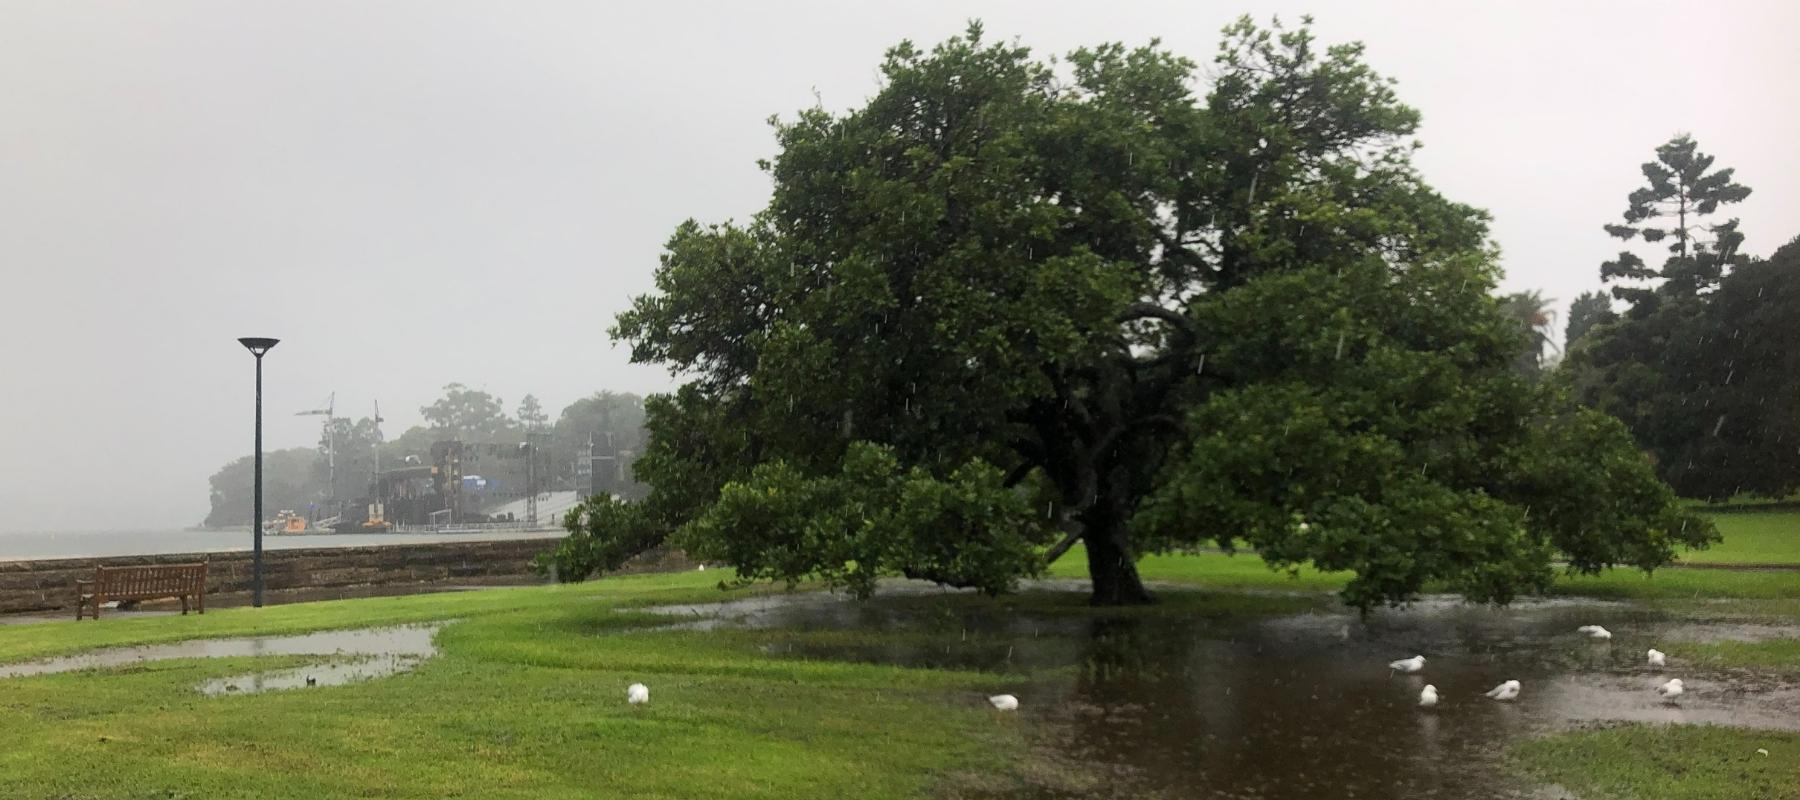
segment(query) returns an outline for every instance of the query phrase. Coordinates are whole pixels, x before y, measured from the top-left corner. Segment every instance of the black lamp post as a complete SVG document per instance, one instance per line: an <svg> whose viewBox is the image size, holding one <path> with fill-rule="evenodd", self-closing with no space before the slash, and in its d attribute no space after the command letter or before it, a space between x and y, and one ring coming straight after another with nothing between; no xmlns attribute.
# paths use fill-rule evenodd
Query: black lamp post
<svg viewBox="0 0 1800 800"><path fill-rule="evenodd" d="M262 461L262 375L261 364L263 356L280 341L272 338L245 337L237 339L256 358L255 381L255 430L253 540L253 607L262 607L263 585L263 546Z"/></svg>

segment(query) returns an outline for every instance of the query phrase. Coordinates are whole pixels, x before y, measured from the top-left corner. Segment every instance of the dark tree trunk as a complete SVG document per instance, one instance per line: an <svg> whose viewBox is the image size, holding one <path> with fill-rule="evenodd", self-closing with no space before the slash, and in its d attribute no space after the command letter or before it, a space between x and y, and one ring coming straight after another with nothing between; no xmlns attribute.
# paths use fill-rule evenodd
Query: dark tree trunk
<svg viewBox="0 0 1800 800"><path fill-rule="evenodd" d="M1097 505L1083 515L1084 530L1083 539L1087 555L1092 585L1092 604L1098 606L1142 605L1155 603L1156 599L1142 584L1133 557L1125 543L1124 520L1122 515L1107 503Z"/></svg>

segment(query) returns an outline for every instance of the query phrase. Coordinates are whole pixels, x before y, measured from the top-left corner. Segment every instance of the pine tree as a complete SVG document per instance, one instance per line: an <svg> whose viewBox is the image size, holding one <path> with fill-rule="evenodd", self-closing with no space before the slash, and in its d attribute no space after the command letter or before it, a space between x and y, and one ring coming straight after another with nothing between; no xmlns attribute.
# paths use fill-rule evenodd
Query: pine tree
<svg viewBox="0 0 1800 800"><path fill-rule="evenodd" d="M1632 303L1634 313L1648 313L1654 304L1649 302L1657 295L1690 296L1716 286L1726 267L1742 261L1737 251L1743 240L1736 218L1712 226L1701 221L1724 205L1742 202L1752 190L1732 181L1734 169L1711 170L1715 157L1699 152L1695 140L1683 133L1656 149L1657 160L1644 163L1641 168L1648 184L1630 193L1623 224L1607 224L1604 229L1611 235L1627 242L1640 236L1647 242L1656 243L1671 239L1668 258L1661 269L1653 269L1635 254L1623 250L1617 259L1602 264L1602 281L1635 280L1662 280L1654 289L1620 285L1613 289L1614 296Z"/></svg>

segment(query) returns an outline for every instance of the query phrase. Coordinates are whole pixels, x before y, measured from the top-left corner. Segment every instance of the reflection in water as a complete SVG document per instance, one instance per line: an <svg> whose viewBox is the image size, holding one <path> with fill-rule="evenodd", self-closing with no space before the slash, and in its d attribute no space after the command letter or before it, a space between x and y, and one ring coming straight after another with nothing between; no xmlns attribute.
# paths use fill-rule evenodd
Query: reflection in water
<svg viewBox="0 0 1800 800"><path fill-rule="evenodd" d="M277 655L312 655L340 657L347 660L263 674L249 674L208 681L198 688L209 695L315 686L335 685L407 671L438 652L432 640L444 623L430 624L319 632L299 635L197 640L168 644L103 649L66 657L0 666L0 679L122 666L159 660Z"/></svg>
<svg viewBox="0 0 1800 800"><path fill-rule="evenodd" d="M1732 625L1696 629L1624 603L1530 602L1505 611L1434 601L1367 620L1336 613L1229 619L1152 614L1030 616L992 606L966 605L951 611L906 597L858 604L815 595L788 602L764 597L703 622L763 629L773 653L924 666L996 671L993 689L1019 695L1024 719L1046 733L1058 762L1098 779L1083 795L1283 799L1374 797L1481 798L1536 795L1507 778L1497 762L1507 744L1546 731L1597 720L1727 724L1800 730L1800 687L1750 687L1686 675L1679 642L1732 634ZM1683 675L1690 689L1678 705L1664 703L1652 689L1672 675ZM1391 675L1387 662L1418 652L1430 659L1420 675ZM1509 678L1522 681L1523 693L1513 702L1490 701L1483 693ZM1596 642L1574 632L1583 624L1603 624L1616 634L1611 642ZM1670 652L1670 667L1658 671L1644 664L1643 652L1653 645ZM1416 706L1424 684L1435 684L1443 700L1432 710ZM831 636L833 632L883 632L883 637ZM1025 678L1025 671L1041 669L1056 678Z"/></svg>

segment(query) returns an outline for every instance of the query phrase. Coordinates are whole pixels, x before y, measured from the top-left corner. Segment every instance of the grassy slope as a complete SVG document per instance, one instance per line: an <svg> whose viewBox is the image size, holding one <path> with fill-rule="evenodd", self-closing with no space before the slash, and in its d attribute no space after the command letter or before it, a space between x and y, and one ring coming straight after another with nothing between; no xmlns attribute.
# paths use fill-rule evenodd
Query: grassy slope
<svg viewBox="0 0 1800 800"><path fill-rule="evenodd" d="M1512 756L1539 778L1562 785L1591 800L1647 798L1662 800L1727 800L1800 798L1800 734L1704 726L1625 725L1579 731L1529 741L1512 749ZM1766 757L1755 752L1759 748L1770 751Z"/></svg>
<svg viewBox="0 0 1800 800"><path fill-rule="evenodd" d="M979 699L1000 679L991 674L768 658L744 635L627 630L638 615L608 614L608 607L716 594L707 579L682 575L612 580L574 587L352 601L208 613L203 624L178 618L0 628L0 649L10 655L68 650L60 638L73 634L88 643L167 640L204 632L290 631L449 617L465 619L439 636L444 653L413 673L342 688L205 698L191 691L196 681L246 671L247 659L163 662L110 672L13 679L0 684L0 797L592 797L910 797L946 773L975 768L1016 747L1017 728L996 724ZM652 686L652 705L635 710L623 704L623 688L634 680Z"/></svg>

